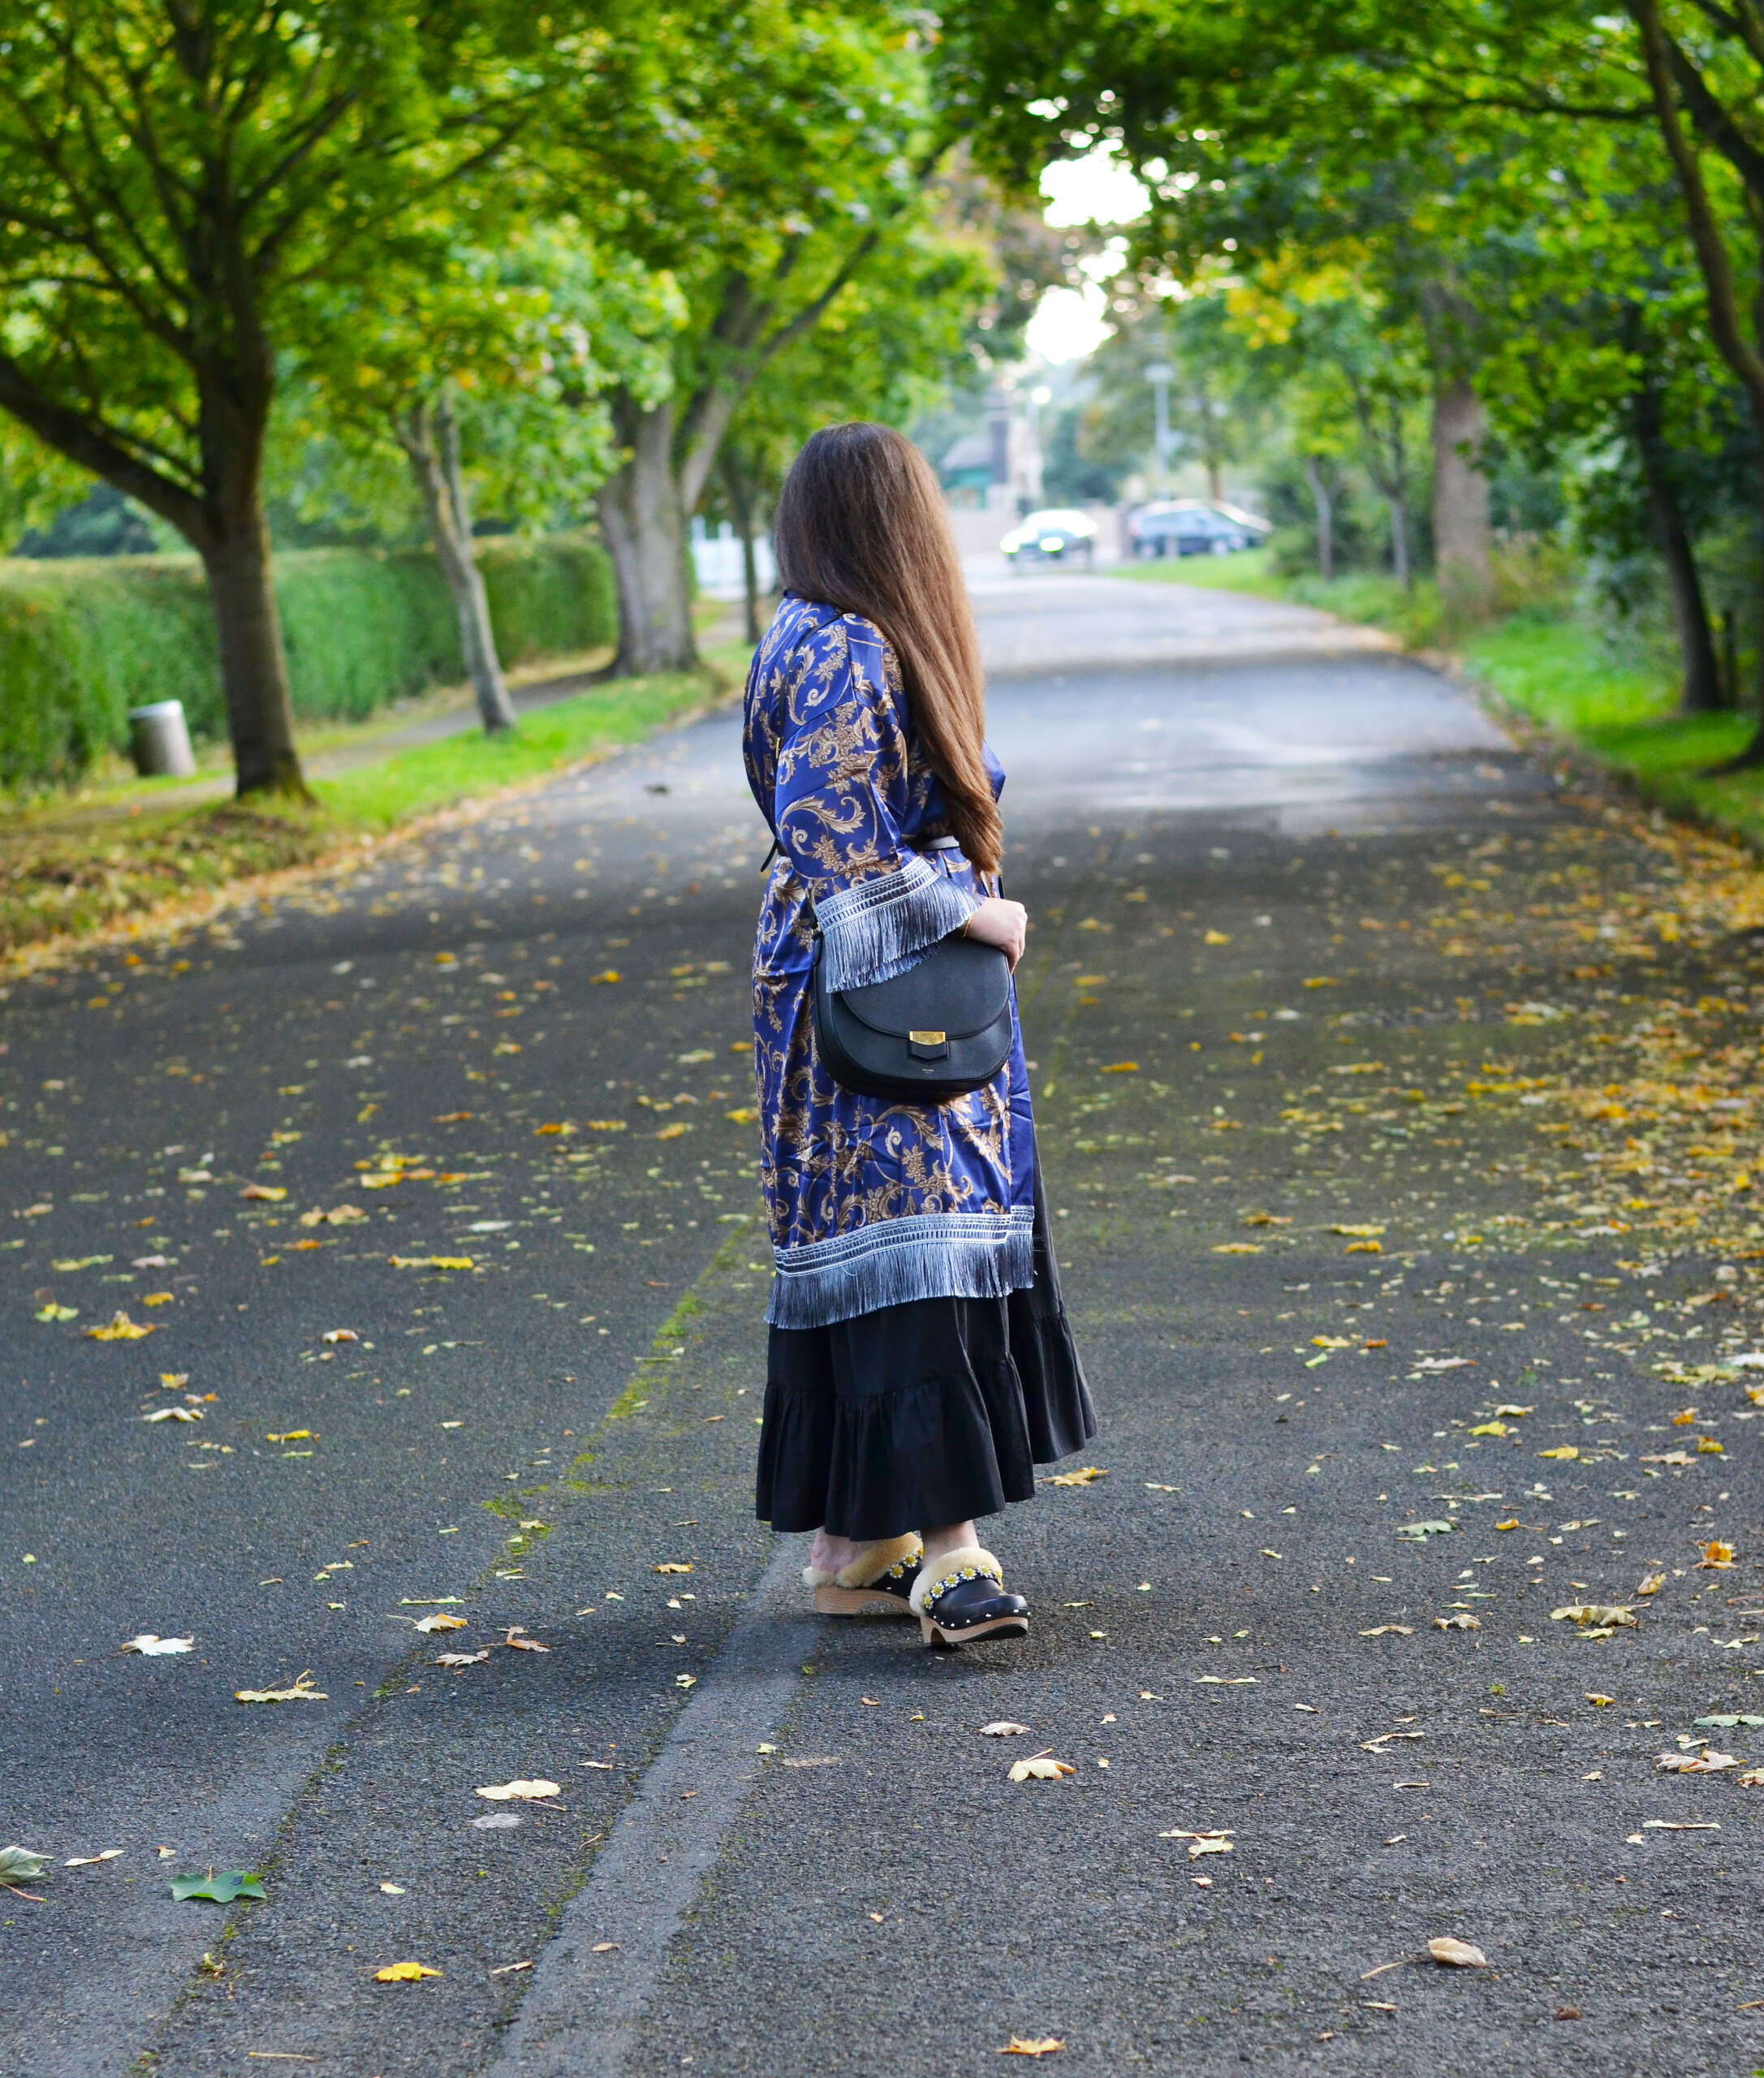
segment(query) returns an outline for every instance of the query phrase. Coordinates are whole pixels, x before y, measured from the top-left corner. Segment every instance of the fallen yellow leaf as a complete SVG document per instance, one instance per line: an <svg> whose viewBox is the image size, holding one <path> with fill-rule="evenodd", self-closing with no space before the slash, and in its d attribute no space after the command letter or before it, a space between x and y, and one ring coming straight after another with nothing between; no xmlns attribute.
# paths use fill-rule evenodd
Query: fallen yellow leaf
<svg viewBox="0 0 1764 2078"><path fill-rule="evenodd" d="M416 1620L414 1627L421 1633L427 1634L468 1627L467 1619L446 1611L436 1611Z"/></svg>
<svg viewBox="0 0 1764 2078"><path fill-rule="evenodd" d="M552 1136L573 1134L576 1129L572 1125L563 1123L546 1123L534 1129L536 1136Z"/></svg>
<svg viewBox="0 0 1764 2078"><path fill-rule="evenodd" d="M1667 1576L1663 1572L1656 1572L1645 1576L1638 1584L1635 1591L1637 1597L1647 1597L1658 1593L1666 1584Z"/></svg>
<svg viewBox="0 0 1764 2078"><path fill-rule="evenodd" d="M1208 945L1215 946L1225 945L1231 942L1231 935L1210 928L1203 935L1203 942Z"/></svg>
<svg viewBox="0 0 1764 2078"><path fill-rule="evenodd" d="M174 1295L170 1292L156 1292L143 1296L142 1304L149 1308L174 1303Z"/></svg>
<svg viewBox="0 0 1764 2078"><path fill-rule="evenodd" d="M693 1569L692 1563L686 1562L664 1562L655 1564L653 1570L658 1574L682 1575L690 1573Z"/></svg>
<svg viewBox="0 0 1764 2078"><path fill-rule="evenodd" d="M479 1797L493 1801L523 1800L537 1801L557 1797L560 1793L560 1785L541 1778L519 1778L505 1784L480 1787L474 1792Z"/></svg>
<svg viewBox="0 0 1764 2078"><path fill-rule="evenodd" d="M1262 1244L1239 1242L1232 1242L1214 1245L1211 1252L1238 1255L1257 1254L1265 1252Z"/></svg>
<svg viewBox="0 0 1764 2078"><path fill-rule="evenodd" d="M1546 1449L1538 1453L1539 1456L1547 1459L1566 1460L1575 1460L1579 1459L1581 1454L1576 1446L1565 1445Z"/></svg>
<svg viewBox="0 0 1764 2078"><path fill-rule="evenodd" d="M1028 1780L1055 1780L1075 1774L1076 1770L1072 1765L1044 1756L1037 1756L1018 1761L1011 1765L1007 1778L1013 1783L1020 1783Z"/></svg>
<svg viewBox="0 0 1764 2078"><path fill-rule="evenodd" d="M1500 1533L1515 1530L1521 1526L1518 1518L1513 1517L1495 1523L1494 1528Z"/></svg>
<svg viewBox="0 0 1764 2078"><path fill-rule="evenodd" d="M1501 1437L1511 1433L1507 1424L1499 1420L1495 1420L1471 1428L1468 1433L1472 1436L1486 1436Z"/></svg>
<svg viewBox="0 0 1764 2078"><path fill-rule="evenodd" d="M1429 1940L1426 1952L1435 1963L1454 1967L1485 1968L1488 1967L1486 1957L1480 1948L1473 1944L1450 1937L1440 1937Z"/></svg>
<svg viewBox="0 0 1764 2078"><path fill-rule="evenodd" d="M309 1671L304 1671L282 1688L242 1689L235 1692L235 1700L244 1704L272 1704L305 1700L320 1701L329 1700L328 1696L313 1687Z"/></svg>
<svg viewBox="0 0 1764 2078"><path fill-rule="evenodd" d="M1376 1240L1364 1240L1350 1243L1344 1252L1348 1254L1361 1253L1382 1253L1382 1244Z"/></svg>
<svg viewBox="0 0 1764 2078"><path fill-rule="evenodd" d="M1603 1708L1612 1705L1616 1700L1608 1694L1589 1692L1585 1699L1595 1707Z"/></svg>
<svg viewBox="0 0 1764 2078"><path fill-rule="evenodd" d="M241 1193L243 1199L278 1203L285 1200L288 1194L286 1188L265 1185L254 1183L246 1185Z"/></svg>
<svg viewBox="0 0 1764 2078"><path fill-rule="evenodd" d="M1065 2046L1063 2039L1053 2037L1025 2038L1013 2036L1008 2043L996 2052L1038 2058L1063 2050Z"/></svg>
<svg viewBox="0 0 1764 2078"><path fill-rule="evenodd" d="M1124 1061L1104 1066L1100 1071L1106 1074L1119 1074L1139 1071L1139 1064L1133 1061Z"/></svg>
<svg viewBox="0 0 1764 2078"><path fill-rule="evenodd" d="M138 1325L132 1322L125 1311L118 1310L107 1325L88 1328L84 1333L86 1338L106 1342L140 1339L157 1331L154 1325Z"/></svg>
<svg viewBox="0 0 1764 2078"><path fill-rule="evenodd" d="M442 1977L443 1972L414 1961L403 1961L384 1967L373 1972L376 1981L384 1982L408 1982L425 1978Z"/></svg>
<svg viewBox="0 0 1764 2078"><path fill-rule="evenodd" d="M752 1106L744 1106L728 1110L725 1114L726 1119L741 1125L756 1122L759 1115L757 1109Z"/></svg>
<svg viewBox="0 0 1764 2078"><path fill-rule="evenodd" d="M1386 1225L1373 1223L1352 1224L1335 1223L1331 1225L1326 1231L1341 1235L1369 1237L1382 1235L1387 1230Z"/></svg>
<svg viewBox="0 0 1764 2078"><path fill-rule="evenodd" d="M1106 1469L1092 1466L1086 1466L1066 1473L1051 1476L1046 1483L1055 1486L1072 1487L1089 1485L1099 1478L1110 1476Z"/></svg>
<svg viewBox="0 0 1764 2078"><path fill-rule="evenodd" d="M1697 1569L1727 1569L1734 1564L1734 1547L1723 1542L1714 1540L1705 1546L1702 1558L1697 1563Z"/></svg>
<svg viewBox="0 0 1764 2078"><path fill-rule="evenodd" d="M1523 1417L1535 1411L1533 1407L1506 1403L1497 1405L1494 1412L1497 1418L1516 1419Z"/></svg>

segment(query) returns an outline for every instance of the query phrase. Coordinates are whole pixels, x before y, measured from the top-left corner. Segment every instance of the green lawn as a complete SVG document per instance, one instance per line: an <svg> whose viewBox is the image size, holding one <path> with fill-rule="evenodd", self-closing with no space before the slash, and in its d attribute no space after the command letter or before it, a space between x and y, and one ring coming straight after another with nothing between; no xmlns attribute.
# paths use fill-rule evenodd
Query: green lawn
<svg viewBox="0 0 1764 2078"><path fill-rule="evenodd" d="M313 805L257 801L158 804L153 784L11 815L0 827L0 957L56 939L76 941L101 931L142 925L154 911L272 872L319 864L369 836L382 836L421 817L532 781L647 736L729 699L748 662L744 646L723 644L707 650L707 667L696 673L614 680L530 713L511 735L489 739L477 730L388 752L313 787Z"/></svg>

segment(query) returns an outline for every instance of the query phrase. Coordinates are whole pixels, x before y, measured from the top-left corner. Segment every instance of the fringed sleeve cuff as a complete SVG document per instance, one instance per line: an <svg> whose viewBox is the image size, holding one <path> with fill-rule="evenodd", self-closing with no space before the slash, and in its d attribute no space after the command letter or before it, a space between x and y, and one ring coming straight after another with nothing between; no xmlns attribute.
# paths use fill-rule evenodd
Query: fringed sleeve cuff
<svg viewBox="0 0 1764 2078"><path fill-rule="evenodd" d="M906 970L928 946L963 927L981 899L942 873L921 856L912 852L897 870L849 887L817 903L828 985L835 989L853 989L887 980Z"/></svg>

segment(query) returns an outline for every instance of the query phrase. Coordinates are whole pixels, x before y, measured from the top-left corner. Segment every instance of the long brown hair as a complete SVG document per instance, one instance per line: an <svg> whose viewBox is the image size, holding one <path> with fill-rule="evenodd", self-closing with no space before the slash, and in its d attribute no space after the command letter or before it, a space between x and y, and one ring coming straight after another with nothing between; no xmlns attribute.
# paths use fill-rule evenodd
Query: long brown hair
<svg viewBox="0 0 1764 2078"><path fill-rule="evenodd" d="M926 459L912 442L885 425L856 422L822 428L806 442L783 486L774 524L777 563L783 584L803 597L871 619L879 628L899 660L912 722L942 788L951 830L972 864L983 873L998 869L1003 827L983 761L984 679L972 611L940 488Z"/></svg>

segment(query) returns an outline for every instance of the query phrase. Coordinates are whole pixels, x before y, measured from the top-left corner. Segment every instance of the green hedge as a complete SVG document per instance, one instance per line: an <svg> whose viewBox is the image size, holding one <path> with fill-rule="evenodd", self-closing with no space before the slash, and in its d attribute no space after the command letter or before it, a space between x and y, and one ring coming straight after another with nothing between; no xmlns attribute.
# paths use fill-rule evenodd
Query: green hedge
<svg viewBox="0 0 1764 2078"><path fill-rule="evenodd" d="M128 557L66 562L0 561L0 785L17 789L75 778L105 746L127 747L127 709L155 700L180 698L197 739L225 735L213 623L200 566L187 557ZM437 563L428 550L317 550L278 555L274 568L295 714L303 722L361 718L391 701L464 675L452 610ZM587 649L616 640L616 601L610 564L598 542L582 535L493 539L478 545L494 627L505 665Z"/></svg>

